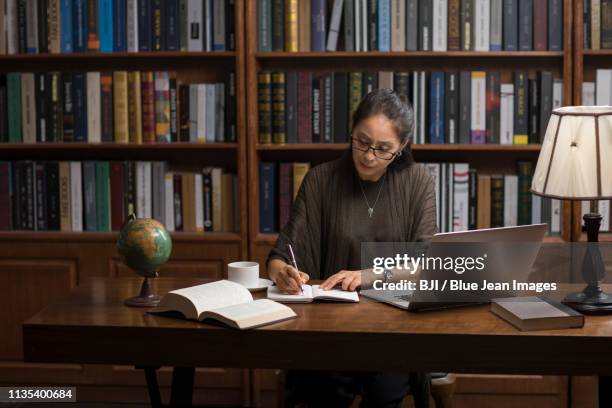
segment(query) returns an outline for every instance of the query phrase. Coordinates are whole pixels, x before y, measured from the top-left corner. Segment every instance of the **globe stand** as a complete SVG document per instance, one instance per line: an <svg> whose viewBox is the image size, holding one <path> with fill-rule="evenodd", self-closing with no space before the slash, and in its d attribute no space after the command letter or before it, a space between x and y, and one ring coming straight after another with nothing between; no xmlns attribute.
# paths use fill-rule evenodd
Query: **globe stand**
<svg viewBox="0 0 612 408"><path fill-rule="evenodd" d="M153 293L152 293L148 277L145 277L141 286L140 293L139 295L125 300L124 303L126 306L137 307L154 307L158 305L161 298Z"/></svg>

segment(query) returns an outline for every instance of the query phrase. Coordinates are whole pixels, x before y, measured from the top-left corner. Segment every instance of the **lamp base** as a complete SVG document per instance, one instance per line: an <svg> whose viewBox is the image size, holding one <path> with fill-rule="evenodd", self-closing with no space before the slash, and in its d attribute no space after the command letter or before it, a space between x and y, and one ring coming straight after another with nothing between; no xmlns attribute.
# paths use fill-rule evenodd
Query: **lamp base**
<svg viewBox="0 0 612 408"><path fill-rule="evenodd" d="M576 293L569 294L563 301L564 304L584 314L612 314L612 295L608 294L604 292L588 293L585 287L585 291Z"/></svg>

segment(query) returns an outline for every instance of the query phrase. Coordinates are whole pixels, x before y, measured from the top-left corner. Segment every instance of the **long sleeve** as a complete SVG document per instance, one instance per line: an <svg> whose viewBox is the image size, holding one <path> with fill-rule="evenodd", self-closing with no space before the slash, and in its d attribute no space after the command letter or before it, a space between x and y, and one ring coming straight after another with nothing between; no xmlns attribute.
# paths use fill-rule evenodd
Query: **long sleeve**
<svg viewBox="0 0 612 408"><path fill-rule="evenodd" d="M280 233L276 242L267 259L266 266L271 259L280 259L289 263L289 257L285 246L290 243L292 245L299 269L314 278L319 277L321 260L321 246L322 202L323 198L322 189L322 182L319 169L314 168L308 172L303 181L291 209L289 220Z"/></svg>
<svg viewBox="0 0 612 408"><path fill-rule="evenodd" d="M436 203L433 177L425 167L421 166L415 166L416 173L412 185L411 201L413 202L412 227L410 231L410 240L416 242L429 241L437 231L436 218Z"/></svg>

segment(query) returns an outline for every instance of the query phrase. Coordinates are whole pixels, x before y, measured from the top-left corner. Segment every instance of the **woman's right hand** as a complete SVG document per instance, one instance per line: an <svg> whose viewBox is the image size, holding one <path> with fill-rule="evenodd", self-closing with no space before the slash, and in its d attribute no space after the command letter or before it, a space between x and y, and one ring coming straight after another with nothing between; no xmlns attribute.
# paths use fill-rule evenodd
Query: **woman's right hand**
<svg viewBox="0 0 612 408"><path fill-rule="evenodd" d="M285 264L278 272L275 278L275 282L280 290L289 294L301 294L302 292L301 285L306 284L309 280L309 275L303 272L299 271L290 264Z"/></svg>

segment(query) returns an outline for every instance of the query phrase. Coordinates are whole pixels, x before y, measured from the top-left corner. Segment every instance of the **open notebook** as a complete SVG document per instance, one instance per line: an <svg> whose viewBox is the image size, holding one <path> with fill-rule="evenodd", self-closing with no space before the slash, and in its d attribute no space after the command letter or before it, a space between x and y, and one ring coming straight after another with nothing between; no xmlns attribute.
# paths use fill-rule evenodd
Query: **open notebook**
<svg viewBox="0 0 612 408"><path fill-rule="evenodd" d="M357 292L353 292L335 289L327 290L323 290L319 288L319 285L302 285L303 294L299 295L293 295L285 293L279 290L277 286L272 286L268 287L267 294L268 299L274 300L279 302L288 303L308 303L312 302L316 299L328 301L347 302L359 302L359 297Z"/></svg>
<svg viewBox="0 0 612 408"><path fill-rule="evenodd" d="M163 296L158 306L148 313L161 314L176 317L183 317L188 319L202 321L206 319L214 319L234 328L245 329L255 327L297 317L291 308L268 299L254 300L248 289L237 283L226 280L222 280L172 291Z"/></svg>

